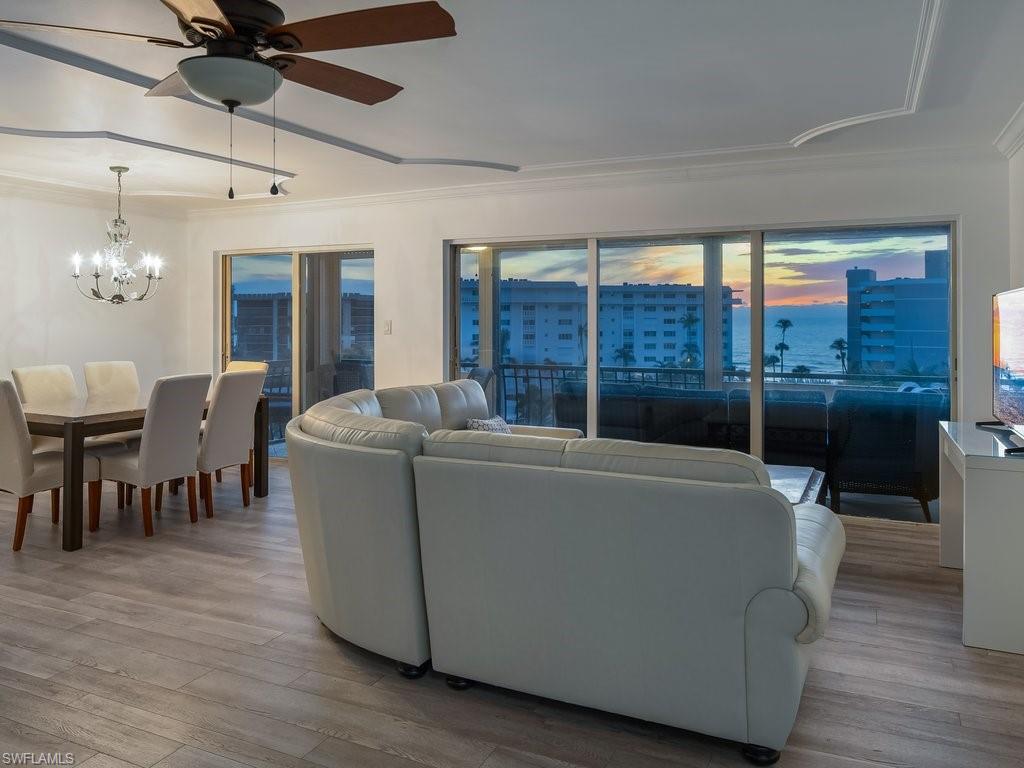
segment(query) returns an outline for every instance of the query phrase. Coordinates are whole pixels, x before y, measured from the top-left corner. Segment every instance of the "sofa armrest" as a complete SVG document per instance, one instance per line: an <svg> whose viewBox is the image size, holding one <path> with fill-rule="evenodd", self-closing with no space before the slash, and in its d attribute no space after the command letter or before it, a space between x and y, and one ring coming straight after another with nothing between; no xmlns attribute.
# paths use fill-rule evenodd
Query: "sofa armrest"
<svg viewBox="0 0 1024 768"><path fill-rule="evenodd" d="M541 437L548 437L562 439L574 439L584 437L583 433L579 430L571 428L565 428L538 426L521 425L509 425L512 434L517 435L525 435Z"/></svg>
<svg viewBox="0 0 1024 768"><path fill-rule="evenodd" d="M807 626L796 638L800 643L811 643L823 636L828 622L831 605L831 596L840 562L845 550L845 531L837 516L825 507L815 504L799 504L794 506L798 570L793 590L806 605L808 616Z"/></svg>

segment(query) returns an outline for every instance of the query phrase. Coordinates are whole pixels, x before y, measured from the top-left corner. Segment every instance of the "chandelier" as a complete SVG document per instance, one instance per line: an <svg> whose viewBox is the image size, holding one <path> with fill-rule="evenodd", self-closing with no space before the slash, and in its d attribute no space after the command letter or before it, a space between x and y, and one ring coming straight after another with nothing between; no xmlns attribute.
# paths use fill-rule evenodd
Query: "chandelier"
<svg viewBox="0 0 1024 768"><path fill-rule="evenodd" d="M109 242L101 251L96 251L92 257L92 273L82 276L82 256L77 251L72 257L74 279L80 293L91 300L116 305L134 301L143 301L154 296L161 277L162 259L158 256L141 251L134 262L129 262L129 249L132 245L130 225L122 218L122 175L130 170L124 166L111 166L110 170L117 174L117 213L115 218L107 224L107 235ZM131 290L144 278L146 282L143 290ZM109 283L108 292L104 292L101 281ZM86 284L83 289L83 276Z"/></svg>

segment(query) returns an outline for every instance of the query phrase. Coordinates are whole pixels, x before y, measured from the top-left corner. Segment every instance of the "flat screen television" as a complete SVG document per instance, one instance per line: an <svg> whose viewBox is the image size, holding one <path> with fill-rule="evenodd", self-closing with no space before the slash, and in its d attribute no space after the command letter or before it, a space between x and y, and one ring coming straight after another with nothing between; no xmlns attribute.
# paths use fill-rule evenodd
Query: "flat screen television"
<svg viewBox="0 0 1024 768"><path fill-rule="evenodd" d="M1020 435L1024 435L1024 288L996 294L993 299L993 410L995 419L1012 429Z"/></svg>

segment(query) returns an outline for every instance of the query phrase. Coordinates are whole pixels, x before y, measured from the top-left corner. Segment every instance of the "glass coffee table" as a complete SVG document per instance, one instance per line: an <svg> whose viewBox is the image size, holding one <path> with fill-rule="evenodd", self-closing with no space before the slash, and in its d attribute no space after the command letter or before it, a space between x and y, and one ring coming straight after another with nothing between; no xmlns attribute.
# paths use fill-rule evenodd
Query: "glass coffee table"
<svg viewBox="0 0 1024 768"><path fill-rule="evenodd" d="M824 481L825 477L824 473L811 467L807 467L770 464L766 466L773 488L783 493L792 504L809 503L824 503L826 490Z"/></svg>

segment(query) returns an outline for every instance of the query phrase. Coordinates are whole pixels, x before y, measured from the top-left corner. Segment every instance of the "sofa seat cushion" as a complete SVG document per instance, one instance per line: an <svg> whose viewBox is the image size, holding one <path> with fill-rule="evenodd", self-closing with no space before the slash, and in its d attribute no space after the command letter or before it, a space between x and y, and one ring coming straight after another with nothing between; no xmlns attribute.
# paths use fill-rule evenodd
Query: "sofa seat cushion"
<svg viewBox="0 0 1024 768"><path fill-rule="evenodd" d="M301 418L300 425L303 433L331 442L380 449L400 450L406 453L410 458L421 454L423 441L426 435L423 425L416 423L363 415L333 403L334 398L312 406Z"/></svg>
<svg viewBox="0 0 1024 768"><path fill-rule="evenodd" d="M432 385L439 401L441 416L441 428L451 430L465 429L469 418L486 419L490 417L490 410L484 391L476 381L464 379Z"/></svg>
<svg viewBox="0 0 1024 768"><path fill-rule="evenodd" d="M609 472L712 482L750 484L771 487L770 479L762 462L746 454L728 450L595 438L568 441L561 462L563 468Z"/></svg>
<svg viewBox="0 0 1024 768"><path fill-rule="evenodd" d="M424 441L423 452L425 456L455 459L484 461L550 467L558 467L567 441L562 439L464 430L440 430L433 433Z"/></svg>
<svg viewBox="0 0 1024 768"><path fill-rule="evenodd" d="M375 392L384 418L413 422L424 425L428 433L442 428L441 410L437 395L431 385L417 385L382 389Z"/></svg>

